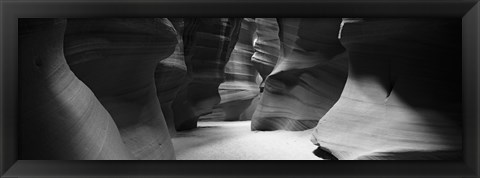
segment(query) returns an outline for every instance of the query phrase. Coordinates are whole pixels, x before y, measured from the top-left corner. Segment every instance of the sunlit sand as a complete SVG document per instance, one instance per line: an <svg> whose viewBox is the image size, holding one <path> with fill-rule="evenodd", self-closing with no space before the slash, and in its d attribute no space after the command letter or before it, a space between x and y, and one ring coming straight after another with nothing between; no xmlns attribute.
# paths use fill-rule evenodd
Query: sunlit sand
<svg viewBox="0 0 480 178"><path fill-rule="evenodd" d="M178 132L176 137L172 139L174 146L177 160L318 160L322 159L312 153L317 147L309 141L312 130L298 131L250 131L250 121L215 122L209 121L198 122L198 128L190 131Z"/></svg>

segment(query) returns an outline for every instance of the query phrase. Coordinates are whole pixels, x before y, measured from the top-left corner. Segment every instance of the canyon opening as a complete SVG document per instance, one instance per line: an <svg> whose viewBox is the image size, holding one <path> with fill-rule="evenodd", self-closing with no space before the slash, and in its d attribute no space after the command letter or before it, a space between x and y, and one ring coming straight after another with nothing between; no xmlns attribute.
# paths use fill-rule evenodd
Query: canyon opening
<svg viewBox="0 0 480 178"><path fill-rule="evenodd" d="M462 30L461 19L439 18L133 18L57 19L21 18L18 22L19 104L20 108L19 133L19 158L31 160L460 160L462 156Z"/></svg>

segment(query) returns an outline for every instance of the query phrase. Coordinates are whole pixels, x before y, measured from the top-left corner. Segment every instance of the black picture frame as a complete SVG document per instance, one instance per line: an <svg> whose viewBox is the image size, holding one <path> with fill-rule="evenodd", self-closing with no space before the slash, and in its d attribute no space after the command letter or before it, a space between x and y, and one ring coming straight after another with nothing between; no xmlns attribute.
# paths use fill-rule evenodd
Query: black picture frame
<svg viewBox="0 0 480 178"><path fill-rule="evenodd" d="M478 110L479 96L480 22L480 4L478 0L424 0L420 1L410 0L140 0L102 0L98 1L90 0L0 0L0 57L0 159L0 177L48 177L59 176L94 177L107 176L144 177L148 176L163 177L355 177L404 177L479 177L479 114ZM464 143L464 161L455 161L47 161L17 160L17 133L18 105L17 25L17 18L33 18L123 17L449 17L462 19L463 73Z"/></svg>

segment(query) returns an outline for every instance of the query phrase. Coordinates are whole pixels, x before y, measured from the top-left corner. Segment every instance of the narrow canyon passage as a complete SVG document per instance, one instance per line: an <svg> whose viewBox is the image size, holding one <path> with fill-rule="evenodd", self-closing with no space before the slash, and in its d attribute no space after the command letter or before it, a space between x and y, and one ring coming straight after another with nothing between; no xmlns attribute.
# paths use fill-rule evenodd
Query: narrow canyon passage
<svg viewBox="0 0 480 178"><path fill-rule="evenodd" d="M342 160L456 160L462 157L462 95L461 22L457 19L377 18L108 18L101 19L19 19L20 113L20 158L25 159L93 160Z"/></svg>

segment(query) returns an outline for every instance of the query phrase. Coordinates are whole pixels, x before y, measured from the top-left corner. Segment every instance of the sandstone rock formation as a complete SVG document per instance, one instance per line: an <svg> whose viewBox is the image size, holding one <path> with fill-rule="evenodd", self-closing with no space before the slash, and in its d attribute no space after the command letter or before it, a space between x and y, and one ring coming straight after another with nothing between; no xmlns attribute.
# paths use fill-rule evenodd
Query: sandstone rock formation
<svg viewBox="0 0 480 178"><path fill-rule="evenodd" d="M253 44L254 49L254 53L251 60L260 76L260 92L263 92L264 86L264 82L266 78L273 70L277 62L280 55L280 48L281 48L279 32L280 31L277 19L275 18L255 18L256 28L255 34L255 38ZM261 94L255 97L251 102L249 106L240 114L239 119L242 120L251 120L252 117L257 107Z"/></svg>
<svg viewBox="0 0 480 178"><path fill-rule="evenodd" d="M340 26L339 26L341 19L327 19L329 18L315 19L308 18L302 19L279 19L280 36L282 48L282 53L273 70L268 76L265 81L265 88L258 101L256 108L252 115L252 130L303 130L312 128L316 126L320 118L329 110L338 99L346 81L347 73L347 56L337 37Z"/></svg>
<svg viewBox="0 0 480 178"><path fill-rule="evenodd" d="M253 53L254 53L253 42L255 38L255 33L256 27L255 20L251 18L244 18L242 21L240 30L238 40L232 52L228 61L225 66L225 81L219 85L218 89L221 101L215 106L212 113L201 118L207 120L225 120L230 121L239 120L239 115L249 106L252 99L259 94L259 84L256 79L260 78L251 60Z"/></svg>
<svg viewBox="0 0 480 178"><path fill-rule="evenodd" d="M444 159L461 158L462 139L461 128L461 81L461 21L456 20L436 19L357 19L344 24L340 40L348 52L350 60L349 76L340 99L319 122L313 133L312 141L323 149L329 151L340 160L347 159Z"/></svg>
<svg viewBox="0 0 480 178"><path fill-rule="evenodd" d="M65 52L67 61L75 75L87 85L94 93L101 103L108 111L119 128L123 141L128 149L136 159L175 159L172 143L157 95L154 76L156 67L160 60L167 58L173 53L177 44L176 32L173 26L167 19L155 18L126 18L124 19L69 19L65 37Z"/></svg>
<svg viewBox="0 0 480 178"><path fill-rule="evenodd" d="M236 43L240 29L242 19L238 18L186 18L183 38L185 59L188 71L187 73L188 77L187 81L181 88L174 101L173 106L175 121L175 128L178 130L184 130L196 128L198 119L201 116L211 113L214 106L220 102L220 97L218 91L218 87L224 80L224 68Z"/></svg>
<svg viewBox="0 0 480 178"><path fill-rule="evenodd" d="M174 26L177 32L177 37L178 43L172 55L165 59L160 61L157 66L155 72L155 79L157 92L157 96L160 102L161 107L169 130L170 136L174 137L176 133L175 126L174 115L172 107L172 104L180 88L183 84L187 82L187 68L185 62L184 53L183 36L184 22L183 18L170 18L170 20Z"/></svg>
<svg viewBox="0 0 480 178"><path fill-rule="evenodd" d="M280 55L280 38L279 34L280 30L279 25L276 18L255 18L256 28L255 34L256 38L254 41L254 53L251 60L255 67L262 77L263 82L266 78L272 71L275 66Z"/></svg>
<svg viewBox="0 0 480 178"><path fill-rule="evenodd" d="M66 23L66 19L19 19L19 59L20 73L19 77L20 99L20 138L19 147L20 159L76 160L117 159L125 160L134 158L122 141L117 126L112 118L88 87L73 74L66 62L63 50L64 35Z"/></svg>

